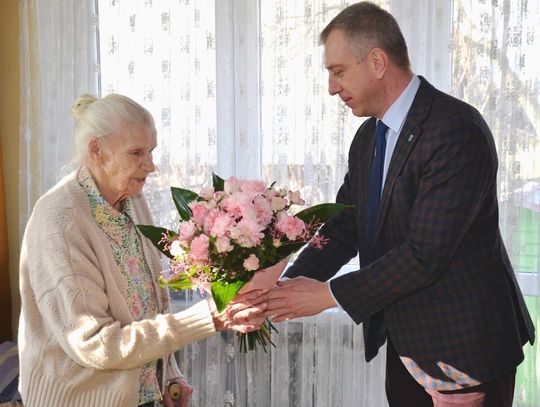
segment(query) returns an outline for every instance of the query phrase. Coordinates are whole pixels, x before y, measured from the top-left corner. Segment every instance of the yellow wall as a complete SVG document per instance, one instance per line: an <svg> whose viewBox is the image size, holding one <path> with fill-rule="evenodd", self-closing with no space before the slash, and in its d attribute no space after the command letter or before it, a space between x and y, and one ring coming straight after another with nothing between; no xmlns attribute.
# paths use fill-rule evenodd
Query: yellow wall
<svg viewBox="0 0 540 407"><path fill-rule="evenodd" d="M9 271L11 287L13 339L15 336L20 304L18 290L18 268L19 246L18 222L19 218L18 209L18 173L19 151L19 95L20 91L19 80L19 29L18 0L0 0L0 141L2 149L2 159L6 199L7 221L9 249Z"/></svg>

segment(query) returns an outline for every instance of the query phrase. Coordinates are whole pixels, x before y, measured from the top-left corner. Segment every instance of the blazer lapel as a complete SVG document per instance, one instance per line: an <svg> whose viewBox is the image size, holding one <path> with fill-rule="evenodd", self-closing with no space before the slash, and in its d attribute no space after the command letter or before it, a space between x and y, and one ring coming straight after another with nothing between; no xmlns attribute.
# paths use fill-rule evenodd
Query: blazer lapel
<svg viewBox="0 0 540 407"><path fill-rule="evenodd" d="M424 121L430 111L433 97L432 90L434 89L424 78L420 76L421 83L412 105L410 109L403 127L398 138L391 160L387 175L385 181L379 214L379 218L375 232L374 241L376 242L383 225L386 217L396 178L400 173L410 154L414 146L418 141L422 133L421 123Z"/></svg>

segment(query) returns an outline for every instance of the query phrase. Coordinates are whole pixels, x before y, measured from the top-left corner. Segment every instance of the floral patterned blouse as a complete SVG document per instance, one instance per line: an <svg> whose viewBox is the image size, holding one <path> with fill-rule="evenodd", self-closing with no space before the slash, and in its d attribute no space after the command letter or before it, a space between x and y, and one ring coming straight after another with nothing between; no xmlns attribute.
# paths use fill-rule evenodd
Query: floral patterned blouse
<svg viewBox="0 0 540 407"><path fill-rule="evenodd" d="M88 169L82 166L78 175L78 182L85 191L88 197L91 211L96 222L103 231L108 235L115 259L127 284L127 301L132 316L135 321L154 317L159 312L156 288L142 251L138 233L132 220L131 211L131 204L129 199L124 200L121 213L113 208L102 196ZM161 399L160 389L157 377L157 360L147 364L141 369L140 380L139 405Z"/></svg>

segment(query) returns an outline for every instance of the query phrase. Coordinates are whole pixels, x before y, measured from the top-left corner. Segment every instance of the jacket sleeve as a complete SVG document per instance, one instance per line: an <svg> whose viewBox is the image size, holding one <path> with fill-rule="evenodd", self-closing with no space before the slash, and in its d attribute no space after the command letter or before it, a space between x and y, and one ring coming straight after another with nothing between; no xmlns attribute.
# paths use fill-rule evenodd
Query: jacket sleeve
<svg viewBox="0 0 540 407"><path fill-rule="evenodd" d="M110 290L111 286L106 284L96 252L100 250L100 245L82 238L83 232L70 227L73 212L68 210L61 213L54 211L34 214L38 221L28 225L21 260L21 269L28 273L34 298L40 310L40 317L46 330L62 348L67 355L80 365L97 369L129 369L139 367L150 361L164 357L185 345L213 334L215 330L208 303L203 301L178 313L159 314L153 318L139 321L120 321L112 317L110 301L124 301L114 290Z"/></svg>
<svg viewBox="0 0 540 407"><path fill-rule="evenodd" d="M344 264L357 255L358 251L356 244L357 239L355 217L355 207L346 210L332 218L321 227L318 233L326 239L326 242L322 248L316 248L308 244L302 251L293 265L288 268L284 276L291 278L299 276L304 276L316 279L320 281L325 281L334 276ZM353 200L351 192L349 174L347 174L336 198L336 202L351 205L353 205Z"/></svg>
<svg viewBox="0 0 540 407"><path fill-rule="evenodd" d="M442 277L455 255L493 187L497 169L496 153L488 130L468 120L454 120L453 122L440 125L443 130L422 136L429 147L418 147L417 155L423 158L418 181L404 179L403 192L414 198L409 212L398 214L408 219L408 232L403 241L369 266L362 269L337 278L331 281L332 292L345 311L358 323L395 302L436 282Z"/></svg>

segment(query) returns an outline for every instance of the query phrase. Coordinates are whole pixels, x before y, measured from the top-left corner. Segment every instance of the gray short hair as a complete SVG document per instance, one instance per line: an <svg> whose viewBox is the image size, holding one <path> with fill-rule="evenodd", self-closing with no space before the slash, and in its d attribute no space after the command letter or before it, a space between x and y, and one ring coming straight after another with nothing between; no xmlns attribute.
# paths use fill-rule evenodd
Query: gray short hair
<svg viewBox="0 0 540 407"><path fill-rule="evenodd" d="M372 48L377 47L383 49L397 66L405 70L409 70L410 68L407 46L398 24L394 17L390 13L373 3L365 1L351 5L343 10L335 17L331 21L320 34L320 43L325 44L328 37L332 31L337 30L343 31L351 49L358 59L362 60L370 50Z"/></svg>
<svg viewBox="0 0 540 407"><path fill-rule="evenodd" d="M88 142L93 138L100 138L112 134L118 133L127 125L132 125L143 126L155 130L155 124L152 116L146 109L136 102L125 96L117 94L111 94L100 99L90 94L83 94L77 99L72 107L71 111L75 121L75 159L76 163L81 163L86 159L88 152Z"/></svg>

